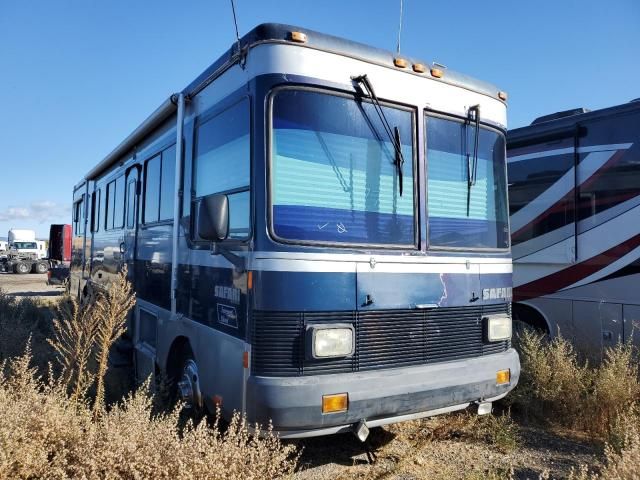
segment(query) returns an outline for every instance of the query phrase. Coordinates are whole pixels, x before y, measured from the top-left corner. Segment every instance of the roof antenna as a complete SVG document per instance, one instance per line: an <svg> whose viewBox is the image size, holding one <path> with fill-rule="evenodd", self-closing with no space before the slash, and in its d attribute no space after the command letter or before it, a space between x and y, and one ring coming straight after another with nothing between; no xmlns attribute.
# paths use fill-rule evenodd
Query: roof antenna
<svg viewBox="0 0 640 480"><path fill-rule="evenodd" d="M398 29L397 46L397 52L398 56L400 54L401 42L402 22L403 18L403 0L400 0L400 6L399 25Z"/></svg>
<svg viewBox="0 0 640 480"><path fill-rule="evenodd" d="M235 2L234 0L230 0L232 9L234 23L238 48L238 55L242 56L241 55L241 44L239 34L238 26L235 9Z"/></svg>

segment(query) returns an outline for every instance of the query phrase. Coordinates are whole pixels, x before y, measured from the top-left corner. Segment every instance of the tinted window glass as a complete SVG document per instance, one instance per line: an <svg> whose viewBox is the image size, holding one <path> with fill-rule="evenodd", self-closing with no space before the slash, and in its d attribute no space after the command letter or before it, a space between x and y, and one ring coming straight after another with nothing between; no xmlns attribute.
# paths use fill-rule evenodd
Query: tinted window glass
<svg viewBox="0 0 640 480"><path fill-rule="evenodd" d="M136 199L136 180L131 180L128 185L127 198L128 209L127 207L127 227L132 229L135 225Z"/></svg>
<svg viewBox="0 0 640 480"><path fill-rule="evenodd" d="M176 150L175 145L162 152L161 186L160 199L160 220L168 220L173 218L175 179L175 172Z"/></svg>
<svg viewBox="0 0 640 480"><path fill-rule="evenodd" d="M593 152L580 154L580 163L578 167L580 176L586 177L594 162L598 157L602 165L593 175L585 180L580 186L579 220L584 221L586 227L594 226L603 221L594 216L640 195L640 149L635 145L627 150ZM627 209L636 204L635 201L620 207Z"/></svg>
<svg viewBox="0 0 640 480"><path fill-rule="evenodd" d="M74 215L74 231L76 235L79 235L82 231L82 207L83 203L81 199L80 201L76 202L75 206Z"/></svg>
<svg viewBox="0 0 640 480"><path fill-rule="evenodd" d="M101 204L100 199L100 190L96 190L92 195L92 203L91 226L91 232L97 232L99 229L100 208Z"/></svg>
<svg viewBox="0 0 640 480"><path fill-rule="evenodd" d="M545 149L551 152L561 150L558 145L546 146L540 144L532 159L525 154L519 155L517 150L509 150L510 159L508 167L510 213L512 217L512 241L514 245L562 227L574 221L574 174L572 168L574 164L573 152L540 156Z"/></svg>
<svg viewBox="0 0 640 480"><path fill-rule="evenodd" d="M234 238L238 239L245 238L249 235L250 229L250 220L249 209L250 195L249 191L242 192L228 195L229 205L229 238Z"/></svg>
<svg viewBox="0 0 640 480"><path fill-rule="evenodd" d="M38 246L36 242L14 242L13 245L14 248L23 250L26 249L38 249Z"/></svg>
<svg viewBox="0 0 640 480"><path fill-rule="evenodd" d="M104 200L102 194L102 189L98 189L96 194L97 196L97 206L95 220L95 230L98 231L100 230L100 225L102 224L104 212Z"/></svg>
<svg viewBox="0 0 640 480"><path fill-rule="evenodd" d="M204 123L198 128L196 140L195 183L196 198L215 193L223 192L248 186L249 182L250 169L249 112L248 100L244 99L239 103L231 107Z"/></svg>
<svg viewBox="0 0 640 480"><path fill-rule="evenodd" d="M227 194L229 201L229 238L241 239L248 236L250 228L249 190L250 178L250 139L249 104L247 98L202 124L198 129L196 135L196 157L194 163L194 182L197 198L217 193Z"/></svg>
<svg viewBox="0 0 640 480"><path fill-rule="evenodd" d="M124 176L121 176L116 179L115 184L116 185L115 198L114 210L113 225L114 228L122 228L124 225L124 210L125 188L125 180Z"/></svg>
<svg viewBox="0 0 640 480"><path fill-rule="evenodd" d="M144 209L144 223L155 222L159 220L159 204L160 186L161 158L159 154L146 162L145 169L145 186Z"/></svg>
<svg viewBox="0 0 640 480"><path fill-rule="evenodd" d="M478 157L474 164L475 125L441 118L427 117L426 129L427 137L427 162L428 230L430 246L462 248L508 248L509 236L506 199L505 156L505 143L503 135L495 131L481 128L479 132Z"/></svg>
<svg viewBox="0 0 640 480"><path fill-rule="evenodd" d="M113 227L114 208L115 202L115 190L116 188L114 180L107 185L107 212L106 216L105 229L112 229Z"/></svg>
<svg viewBox="0 0 640 480"><path fill-rule="evenodd" d="M413 112L382 106L391 128L398 127L404 162L402 166L403 194L400 196L400 181L395 155L395 149L373 105L356 99L310 91L284 90L277 93L273 101L272 118L271 185L273 230L277 236L288 239L347 243L413 245L415 241L413 161Z"/></svg>

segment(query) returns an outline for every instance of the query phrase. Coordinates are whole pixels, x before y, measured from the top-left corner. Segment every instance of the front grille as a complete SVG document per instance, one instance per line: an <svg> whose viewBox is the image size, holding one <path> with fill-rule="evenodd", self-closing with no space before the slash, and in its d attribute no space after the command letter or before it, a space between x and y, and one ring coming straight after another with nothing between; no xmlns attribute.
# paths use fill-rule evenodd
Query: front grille
<svg viewBox="0 0 640 480"><path fill-rule="evenodd" d="M423 310L396 310L353 312L271 312L257 311L253 313L252 344L252 370L254 374L266 376L292 376L363 371L428 364L477 357L506 351L511 346L509 341L485 343L482 321L482 316L493 313L510 313L510 304L473 307L452 307ZM354 357L319 361L306 359L304 333L307 326L316 323L348 323L354 326L356 333L356 347Z"/></svg>

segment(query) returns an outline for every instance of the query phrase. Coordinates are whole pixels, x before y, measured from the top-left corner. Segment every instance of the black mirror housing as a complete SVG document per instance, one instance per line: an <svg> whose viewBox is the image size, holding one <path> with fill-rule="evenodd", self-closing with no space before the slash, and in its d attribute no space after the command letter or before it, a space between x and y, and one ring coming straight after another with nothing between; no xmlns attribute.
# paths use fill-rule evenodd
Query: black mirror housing
<svg viewBox="0 0 640 480"><path fill-rule="evenodd" d="M228 197L223 194L212 194L201 199L199 206L197 220L197 232L198 236L206 240L217 242L225 240L228 236L229 226L229 206Z"/></svg>

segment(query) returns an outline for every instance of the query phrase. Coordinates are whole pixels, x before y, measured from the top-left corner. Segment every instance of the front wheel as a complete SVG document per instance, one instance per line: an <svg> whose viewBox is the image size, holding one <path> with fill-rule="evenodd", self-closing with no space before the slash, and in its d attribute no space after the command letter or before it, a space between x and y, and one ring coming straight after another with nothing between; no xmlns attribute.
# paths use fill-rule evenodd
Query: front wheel
<svg viewBox="0 0 640 480"><path fill-rule="evenodd" d="M197 365L194 358L190 355L186 355L183 361L181 373L177 380L177 394L178 398L184 405L185 409L187 409L196 416L203 410L203 400L201 391L199 374Z"/></svg>

